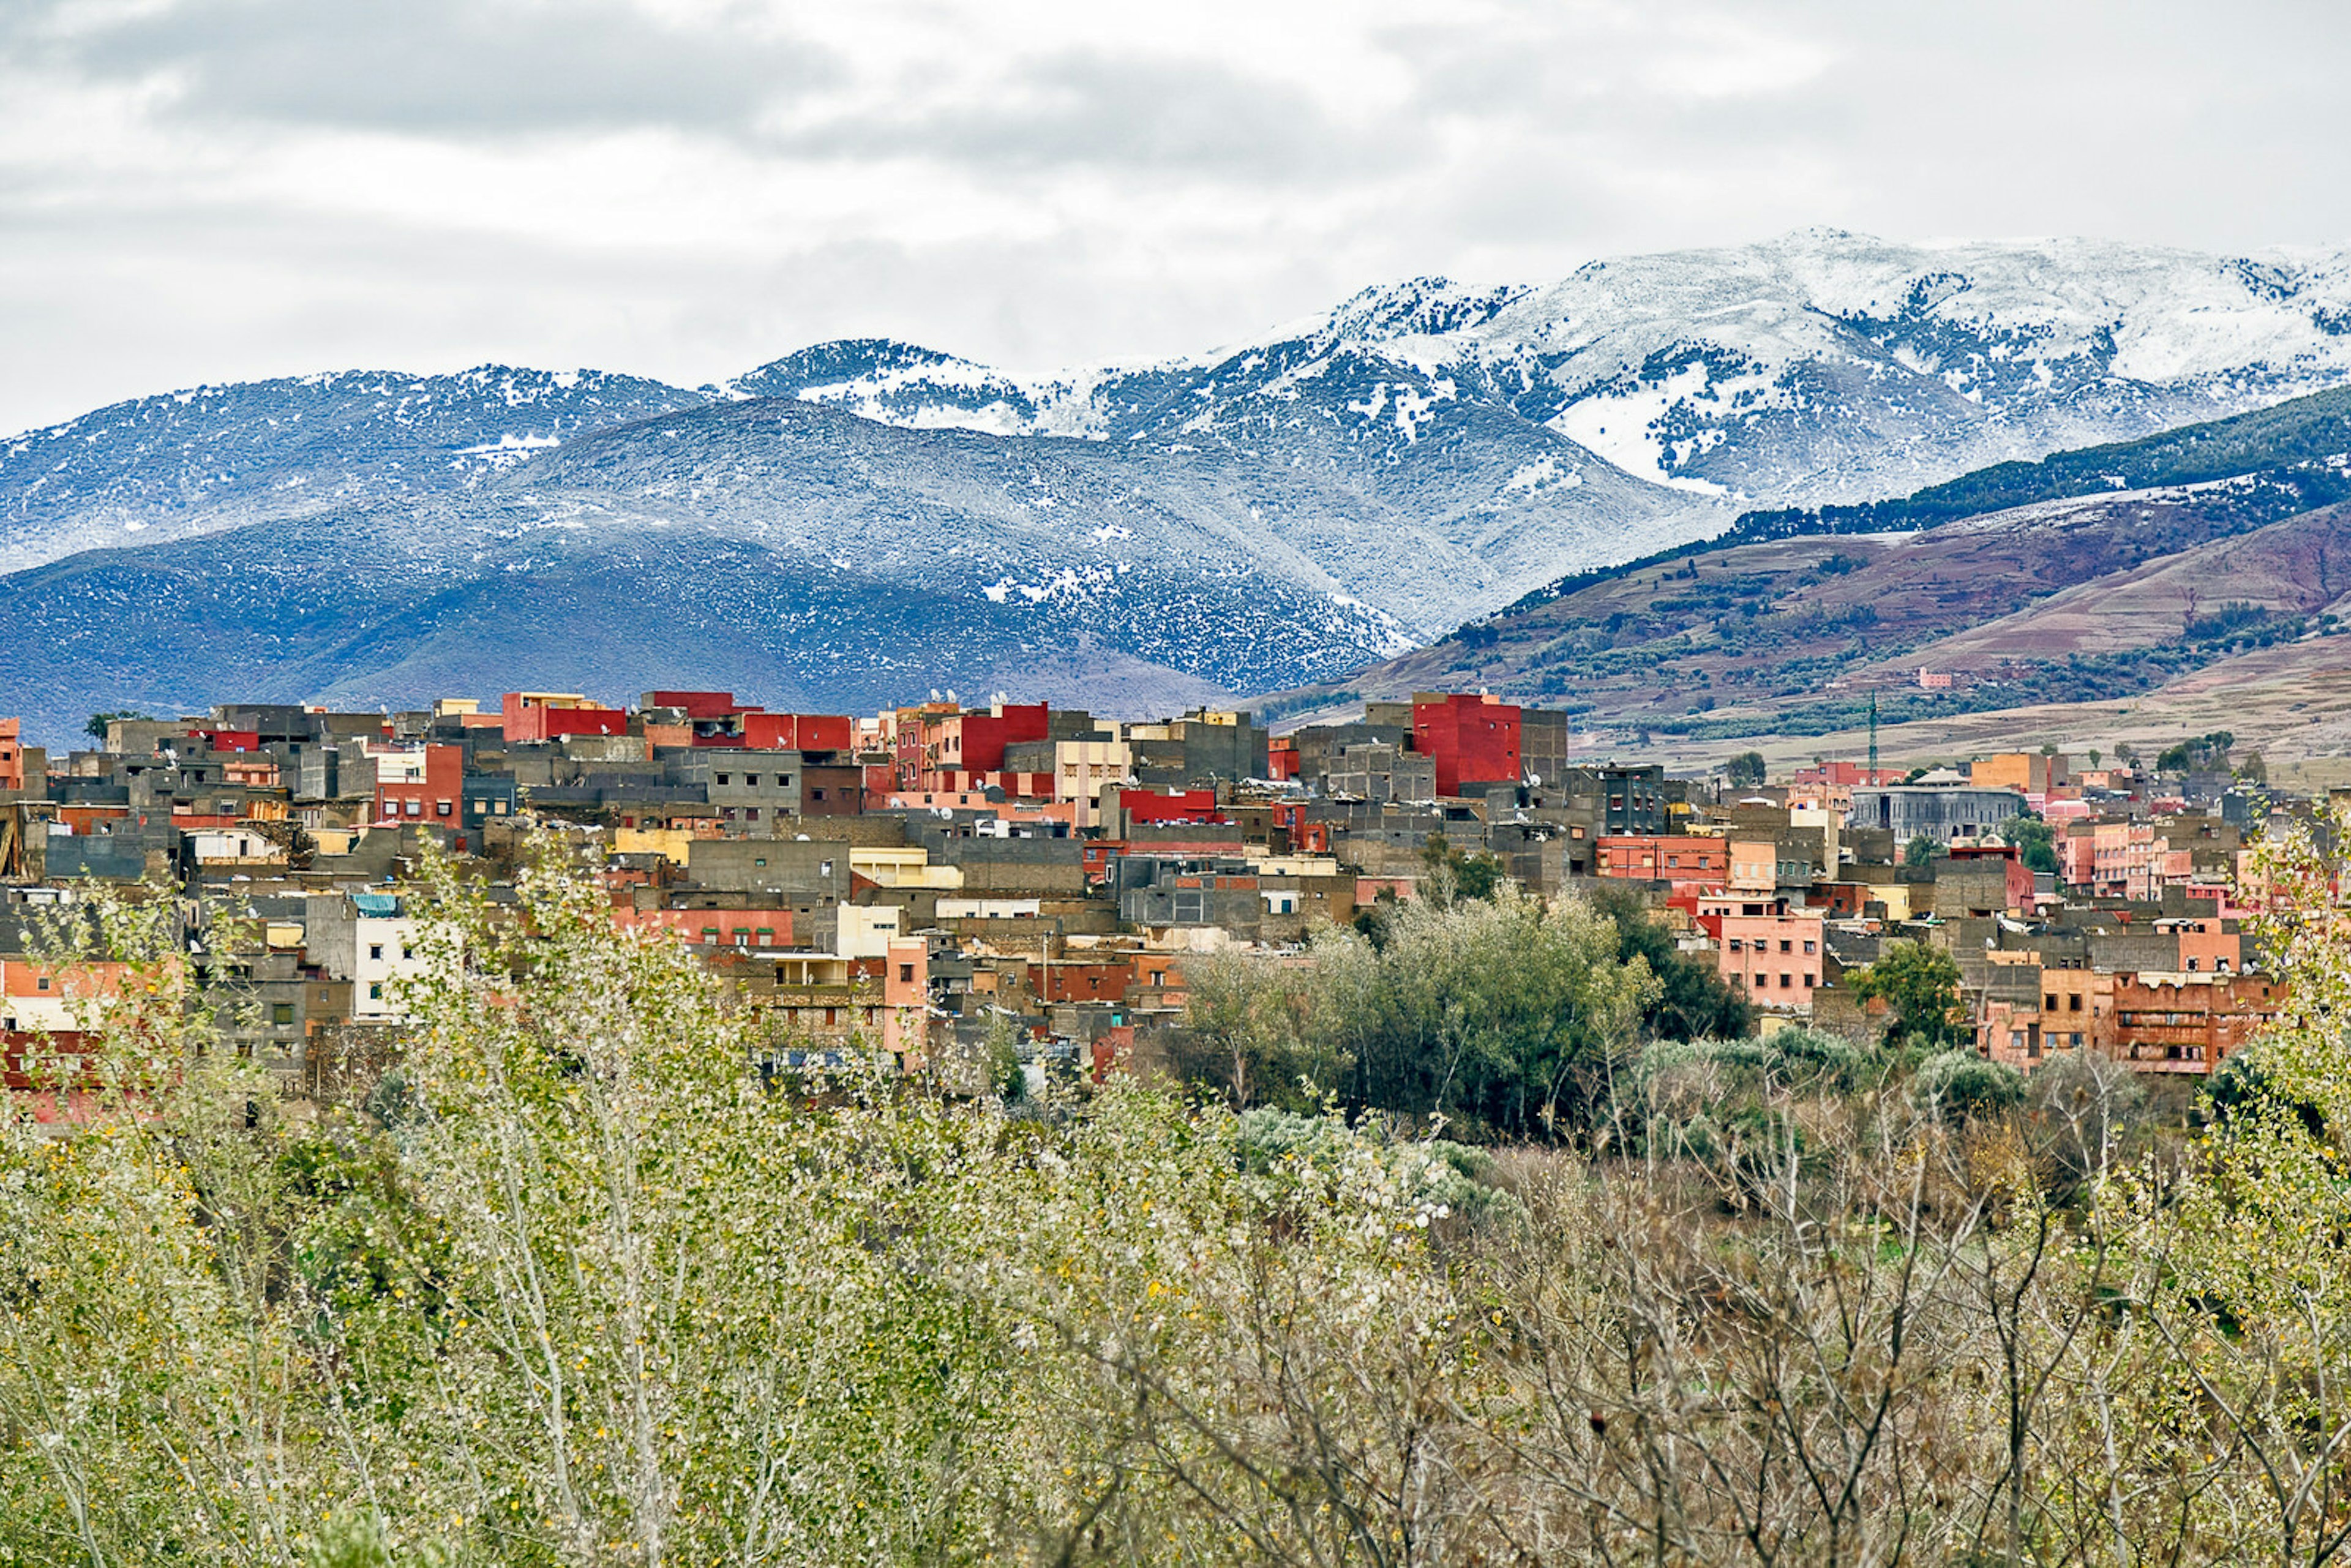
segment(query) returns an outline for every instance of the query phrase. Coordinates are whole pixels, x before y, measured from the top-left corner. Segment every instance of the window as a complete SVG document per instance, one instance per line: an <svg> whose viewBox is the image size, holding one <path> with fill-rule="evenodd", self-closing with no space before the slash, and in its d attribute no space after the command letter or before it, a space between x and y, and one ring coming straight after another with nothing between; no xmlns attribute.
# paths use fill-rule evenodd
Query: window
<svg viewBox="0 0 2351 1568"><path fill-rule="evenodd" d="M827 878L832 877L834 869L834 862L827 860L820 862L820 876Z"/></svg>
<svg viewBox="0 0 2351 1568"><path fill-rule="evenodd" d="M766 867L767 863L767 860L763 857L758 857L755 859L755 866L760 868Z"/></svg>
<svg viewBox="0 0 2351 1568"><path fill-rule="evenodd" d="M383 982L371 982L369 992L370 1000L381 1001L383 998Z"/></svg>
<svg viewBox="0 0 2351 1568"><path fill-rule="evenodd" d="M1731 937L1728 945L1729 952L1738 953L1743 951L1742 938Z"/></svg>
<svg viewBox="0 0 2351 1568"><path fill-rule="evenodd" d="M758 821L760 816L760 809L757 807L749 807L745 809L745 820L749 821Z"/></svg>
<svg viewBox="0 0 2351 1568"><path fill-rule="evenodd" d="M701 929L701 937L704 943L709 945L716 945L720 937L720 929L716 926L705 926Z"/></svg>
<svg viewBox="0 0 2351 1568"><path fill-rule="evenodd" d="M733 930L734 944L739 947L748 946L751 932L750 928L739 927Z"/></svg>
<svg viewBox="0 0 2351 1568"><path fill-rule="evenodd" d="M898 980L901 985L912 986L914 982L914 967L911 964L900 964L898 967Z"/></svg>
<svg viewBox="0 0 2351 1568"><path fill-rule="evenodd" d="M759 784L760 779L758 774L746 774L744 780L745 787L757 788Z"/></svg>
<svg viewBox="0 0 2351 1568"><path fill-rule="evenodd" d="M37 990L47 992L51 988L51 979L45 976L38 978L37 984Z"/></svg>
<svg viewBox="0 0 2351 1568"><path fill-rule="evenodd" d="M775 936L773 928L761 927L756 930L757 945L763 947L773 946Z"/></svg>
<svg viewBox="0 0 2351 1568"><path fill-rule="evenodd" d="M2043 1011L2055 1011L2059 1009L2059 998L2054 993L2044 995Z"/></svg>
<svg viewBox="0 0 2351 1568"><path fill-rule="evenodd" d="M812 792L813 800L820 802L826 800L826 790L822 788L817 788Z"/></svg>
<svg viewBox="0 0 2351 1568"><path fill-rule="evenodd" d="M2067 1010L2074 1012L2082 1011L2082 998L2080 994L2075 993L2068 996L2067 1000ZM2075 1042L2078 1043L2078 1036Z"/></svg>
<svg viewBox="0 0 2351 1568"><path fill-rule="evenodd" d="M406 815L412 817L418 817L422 815L422 802L420 799L412 798L405 802L404 810Z"/></svg>
<svg viewBox="0 0 2351 1568"><path fill-rule="evenodd" d="M1808 939L1804 941L1802 950L1806 955L1813 955L1817 953L1817 944L1815 940Z"/></svg>
<svg viewBox="0 0 2351 1568"><path fill-rule="evenodd" d="M508 805L507 801L502 799L494 802L494 810L496 814L504 814L507 812Z"/></svg>
<svg viewBox="0 0 2351 1568"><path fill-rule="evenodd" d="M271 1009L271 1020L274 1027L289 1027L295 1022L295 1009L293 1004L281 1002L273 1004Z"/></svg>
<svg viewBox="0 0 2351 1568"><path fill-rule="evenodd" d="M731 778L730 774L722 772L716 775L715 782L722 786L729 785Z"/></svg>
<svg viewBox="0 0 2351 1568"><path fill-rule="evenodd" d="M1778 949L1782 953L1791 953L1792 949L1792 942L1789 939L1781 939Z"/></svg>
<svg viewBox="0 0 2351 1568"><path fill-rule="evenodd" d="M436 802L436 816L446 819L452 815L452 802L445 798Z"/></svg>
<svg viewBox="0 0 2351 1568"><path fill-rule="evenodd" d="M415 956L415 952L412 943L403 941L402 950L403 960L413 960Z"/></svg>
<svg viewBox="0 0 2351 1568"><path fill-rule="evenodd" d="M1814 974L1807 972L1804 976L1804 984L1806 988L1811 988L1818 984Z"/></svg>
<svg viewBox="0 0 2351 1568"><path fill-rule="evenodd" d="M1781 988L1784 989L1792 988L1792 976L1788 972L1782 972L1780 976Z"/></svg>
<svg viewBox="0 0 2351 1568"><path fill-rule="evenodd" d="M369 949L369 956L371 961L381 961L384 956L384 946L381 944L371 944Z"/></svg>

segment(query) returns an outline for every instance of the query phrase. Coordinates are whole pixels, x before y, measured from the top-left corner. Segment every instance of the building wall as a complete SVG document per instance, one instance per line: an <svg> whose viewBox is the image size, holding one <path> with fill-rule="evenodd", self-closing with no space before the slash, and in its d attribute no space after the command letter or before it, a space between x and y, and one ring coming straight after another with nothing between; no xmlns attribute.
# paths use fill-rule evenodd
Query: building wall
<svg viewBox="0 0 2351 1568"><path fill-rule="evenodd" d="M1474 695L1450 694L1440 696L1415 697L1412 706L1414 750L1433 758L1439 796L1458 796L1464 782L1518 782L1521 776L1519 707Z"/></svg>

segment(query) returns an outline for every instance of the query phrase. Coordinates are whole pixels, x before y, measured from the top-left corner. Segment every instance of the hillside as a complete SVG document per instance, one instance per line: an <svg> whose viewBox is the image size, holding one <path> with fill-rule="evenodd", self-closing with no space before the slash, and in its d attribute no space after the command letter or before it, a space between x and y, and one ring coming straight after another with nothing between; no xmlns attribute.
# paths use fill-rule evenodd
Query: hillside
<svg viewBox="0 0 2351 1568"><path fill-rule="evenodd" d="M2167 693L2210 694L2235 657L2278 647L2304 650L2291 667L2314 679L2351 671L2351 640L2335 635L2351 612L2351 483L2346 483L2347 399L2332 394L2115 449L2108 447L1946 487L1945 494L2003 496L2111 476L2175 481L2152 488L2115 489L2004 508L1901 531L1736 535L1622 568L1582 575L1341 685L1278 698L1270 710L1298 714L1341 698L1471 685L1578 712L1601 745L1652 745L1683 757L1780 739L1796 747L1843 744L1863 730L1874 702L1882 726L1941 725L2058 705L2142 704Z"/></svg>

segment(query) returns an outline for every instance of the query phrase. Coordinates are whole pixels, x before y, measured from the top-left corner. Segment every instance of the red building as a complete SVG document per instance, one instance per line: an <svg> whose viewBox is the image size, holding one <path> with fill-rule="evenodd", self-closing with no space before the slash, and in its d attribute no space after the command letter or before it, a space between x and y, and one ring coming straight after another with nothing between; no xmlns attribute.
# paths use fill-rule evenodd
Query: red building
<svg viewBox="0 0 2351 1568"><path fill-rule="evenodd" d="M810 751L847 751L853 748L853 721L846 716L794 715L751 710L742 713L740 745L753 748Z"/></svg>
<svg viewBox="0 0 2351 1568"><path fill-rule="evenodd" d="M1006 746L1018 742L1044 740L1049 737L1049 706L1041 703L1031 705L998 704L987 712L952 713L925 721L926 766L934 771L961 770L972 773L995 773L1003 770Z"/></svg>
<svg viewBox="0 0 2351 1568"><path fill-rule="evenodd" d="M1516 782L1520 779L1520 708L1487 696L1456 694L1413 698L1413 749L1434 759L1438 796L1457 796L1464 783Z"/></svg>
<svg viewBox="0 0 2351 1568"><path fill-rule="evenodd" d="M579 694L507 693L502 697L503 734L508 743L553 741L568 735L620 735L627 733L628 716L625 711L594 706Z"/></svg>
<svg viewBox="0 0 2351 1568"><path fill-rule="evenodd" d="M691 720L714 720L726 718L738 711L733 694L728 692L657 690L644 693L642 701L643 706L679 709Z"/></svg>
<svg viewBox="0 0 2351 1568"><path fill-rule="evenodd" d="M1214 789L1155 791L1141 789L1122 789L1118 796L1118 804L1129 825L1203 824L1221 820Z"/></svg>
<svg viewBox="0 0 2351 1568"><path fill-rule="evenodd" d="M434 822L462 829L464 749L461 746L430 744L418 752L380 754L375 758L378 773L375 819L380 824L403 821Z"/></svg>

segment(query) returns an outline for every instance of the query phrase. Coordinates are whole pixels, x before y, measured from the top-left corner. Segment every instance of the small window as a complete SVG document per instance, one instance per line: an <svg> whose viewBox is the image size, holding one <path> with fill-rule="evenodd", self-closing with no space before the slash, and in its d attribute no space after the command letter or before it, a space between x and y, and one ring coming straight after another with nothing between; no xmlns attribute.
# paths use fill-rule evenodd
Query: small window
<svg viewBox="0 0 2351 1568"><path fill-rule="evenodd" d="M449 818L452 814L452 802L444 799L436 802L436 815L442 818Z"/></svg>
<svg viewBox="0 0 2351 1568"><path fill-rule="evenodd" d="M293 1003L272 1003L271 1014L273 1027L290 1027L295 1021L295 1009Z"/></svg>
<svg viewBox="0 0 2351 1568"><path fill-rule="evenodd" d="M508 808L508 802L502 799L495 801L494 808L496 814L507 814Z"/></svg>
<svg viewBox="0 0 2351 1568"><path fill-rule="evenodd" d="M826 800L826 790L822 788L817 788L811 793L814 800L820 802Z"/></svg>
<svg viewBox="0 0 2351 1568"><path fill-rule="evenodd" d="M745 787L757 788L760 782L760 777L757 774L746 774L744 780Z"/></svg>
<svg viewBox="0 0 2351 1568"><path fill-rule="evenodd" d="M755 859L755 866L760 868L765 868L768 863L767 860L763 857L758 857Z"/></svg>
<svg viewBox="0 0 2351 1568"><path fill-rule="evenodd" d="M820 862L820 877L829 878L832 876L834 869L834 862L829 859Z"/></svg>
<svg viewBox="0 0 2351 1568"><path fill-rule="evenodd" d="M756 930L757 945L762 947L773 946L775 935L773 928L762 927Z"/></svg>
<svg viewBox="0 0 2351 1568"><path fill-rule="evenodd" d="M384 989L382 981L370 983L369 995L371 1000L380 1000L383 998Z"/></svg>
<svg viewBox="0 0 2351 1568"><path fill-rule="evenodd" d="M914 966L910 963L904 963L899 966L899 978L902 983L913 983L914 977Z"/></svg>
<svg viewBox="0 0 2351 1568"><path fill-rule="evenodd" d="M731 778L730 774L722 772L716 775L716 783L722 786L729 785Z"/></svg>
<svg viewBox="0 0 2351 1568"><path fill-rule="evenodd" d="M405 814L411 817L418 817L422 815L422 803L421 800L412 798L405 802Z"/></svg>
<svg viewBox="0 0 2351 1568"><path fill-rule="evenodd" d="M51 988L51 979L45 976L37 978L37 988L40 991L48 991Z"/></svg>
<svg viewBox="0 0 2351 1568"><path fill-rule="evenodd" d="M758 821L760 817L760 809L757 807L749 807L745 809L745 821Z"/></svg>
<svg viewBox="0 0 2351 1568"><path fill-rule="evenodd" d="M720 928L715 925L703 927L700 932L703 942L709 945L715 945L720 940Z"/></svg>
<svg viewBox="0 0 2351 1568"><path fill-rule="evenodd" d="M413 944L403 942L402 951L403 960L413 960L415 956L415 952Z"/></svg>
<svg viewBox="0 0 2351 1568"><path fill-rule="evenodd" d="M381 944L371 944L369 949L369 956L371 961L381 961L384 956L384 946Z"/></svg>

